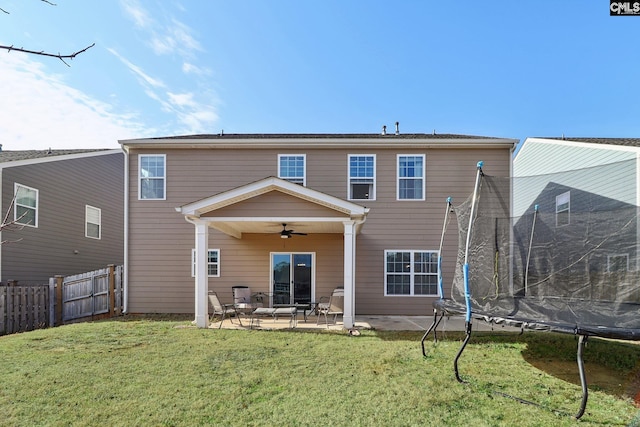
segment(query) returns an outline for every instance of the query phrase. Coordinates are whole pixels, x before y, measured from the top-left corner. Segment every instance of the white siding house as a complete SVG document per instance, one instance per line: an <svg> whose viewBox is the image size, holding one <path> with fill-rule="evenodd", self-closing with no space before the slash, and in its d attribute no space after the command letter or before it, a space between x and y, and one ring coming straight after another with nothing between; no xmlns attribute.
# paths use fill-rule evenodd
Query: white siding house
<svg viewBox="0 0 640 427"><path fill-rule="evenodd" d="M626 203L640 206L639 175L640 138L526 138L513 161L513 177L527 177L541 175L534 185L529 179L526 186L518 186L517 179L514 185L514 215L519 216L528 208L549 182L556 179L565 186L600 195ZM609 165L592 174L581 174L580 179L572 181L568 177L560 176L562 172L603 165Z"/></svg>

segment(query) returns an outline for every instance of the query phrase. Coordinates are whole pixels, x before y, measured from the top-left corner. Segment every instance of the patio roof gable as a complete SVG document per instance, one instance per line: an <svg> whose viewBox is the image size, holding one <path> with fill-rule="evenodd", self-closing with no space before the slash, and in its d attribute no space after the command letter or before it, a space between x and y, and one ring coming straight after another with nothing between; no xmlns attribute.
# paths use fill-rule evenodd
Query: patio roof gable
<svg viewBox="0 0 640 427"><path fill-rule="evenodd" d="M277 191L339 212L351 218L360 218L366 216L368 208L353 203L276 177L270 177L235 188L176 208L177 211L188 217L199 218L208 213L273 191Z"/></svg>

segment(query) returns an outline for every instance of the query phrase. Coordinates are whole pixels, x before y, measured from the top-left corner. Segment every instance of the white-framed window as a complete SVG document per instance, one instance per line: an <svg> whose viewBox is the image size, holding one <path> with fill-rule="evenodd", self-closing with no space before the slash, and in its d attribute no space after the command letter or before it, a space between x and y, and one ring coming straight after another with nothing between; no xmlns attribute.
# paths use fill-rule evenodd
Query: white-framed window
<svg viewBox="0 0 640 427"><path fill-rule="evenodd" d="M425 200L425 155L421 154L399 154L397 157L397 200Z"/></svg>
<svg viewBox="0 0 640 427"><path fill-rule="evenodd" d="M438 296L438 259L439 255L438 251L414 250L385 250L385 285L384 296Z"/></svg>
<svg viewBox="0 0 640 427"><path fill-rule="evenodd" d="M142 153L139 157L139 200L166 200L166 154L161 154L147 155Z"/></svg>
<svg viewBox="0 0 640 427"><path fill-rule="evenodd" d="M207 260L207 267L208 277L220 277L220 249L208 249ZM196 256L195 249L192 249L192 277L195 277L196 269Z"/></svg>
<svg viewBox="0 0 640 427"><path fill-rule="evenodd" d="M367 154L350 154L348 157L348 200L375 200L376 157L375 155Z"/></svg>
<svg viewBox="0 0 640 427"><path fill-rule="evenodd" d="M306 154L278 154L278 177L303 186L306 186Z"/></svg>
<svg viewBox="0 0 640 427"><path fill-rule="evenodd" d="M613 255L608 255L607 264L607 270L609 273L620 272L625 272L629 271L629 258L628 254L617 254Z"/></svg>
<svg viewBox="0 0 640 427"><path fill-rule="evenodd" d="M85 237L97 239L101 239L101 209L86 204L85 209Z"/></svg>
<svg viewBox="0 0 640 427"><path fill-rule="evenodd" d="M33 227L38 227L38 206L39 190L16 183L15 182L14 187L15 200L14 203L14 221L17 223Z"/></svg>
<svg viewBox="0 0 640 427"><path fill-rule="evenodd" d="M556 196L556 226L562 226L570 224L570 191L566 192Z"/></svg>

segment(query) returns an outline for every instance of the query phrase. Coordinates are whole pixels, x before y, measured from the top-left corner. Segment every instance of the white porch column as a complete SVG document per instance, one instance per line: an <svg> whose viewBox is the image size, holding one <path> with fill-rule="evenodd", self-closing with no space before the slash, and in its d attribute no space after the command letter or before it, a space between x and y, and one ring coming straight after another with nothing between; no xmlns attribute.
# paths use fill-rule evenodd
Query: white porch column
<svg viewBox="0 0 640 427"><path fill-rule="evenodd" d="M197 328L207 328L209 324L208 307L208 273L207 269L208 243L208 227L206 222L199 220L194 220L195 228L195 320Z"/></svg>
<svg viewBox="0 0 640 427"><path fill-rule="evenodd" d="M353 328L355 319L355 254L356 242L355 221L345 221L344 223L344 309L343 320L344 328L348 329Z"/></svg>

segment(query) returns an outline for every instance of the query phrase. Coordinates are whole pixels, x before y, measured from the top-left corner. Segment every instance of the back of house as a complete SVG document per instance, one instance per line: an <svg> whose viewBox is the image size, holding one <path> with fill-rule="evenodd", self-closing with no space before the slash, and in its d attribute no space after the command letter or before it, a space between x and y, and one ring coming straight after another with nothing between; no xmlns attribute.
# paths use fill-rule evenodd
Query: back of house
<svg viewBox="0 0 640 427"><path fill-rule="evenodd" d="M423 315L430 312L431 303L437 296L438 253L447 197L461 203L473 189L477 162L483 160L486 173L509 177L512 151L518 141L511 139L443 134L396 134L219 134L128 140L120 141L127 155L127 244L126 275L128 312L193 313L197 314L208 289L216 292L224 304L232 301L232 286L248 286L253 291L270 295L270 303L316 302L340 286L345 288L345 325L354 313ZM449 233L444 245L445 261L442 266L448 284L452 280L458 241L455 233Z"/></svg>

